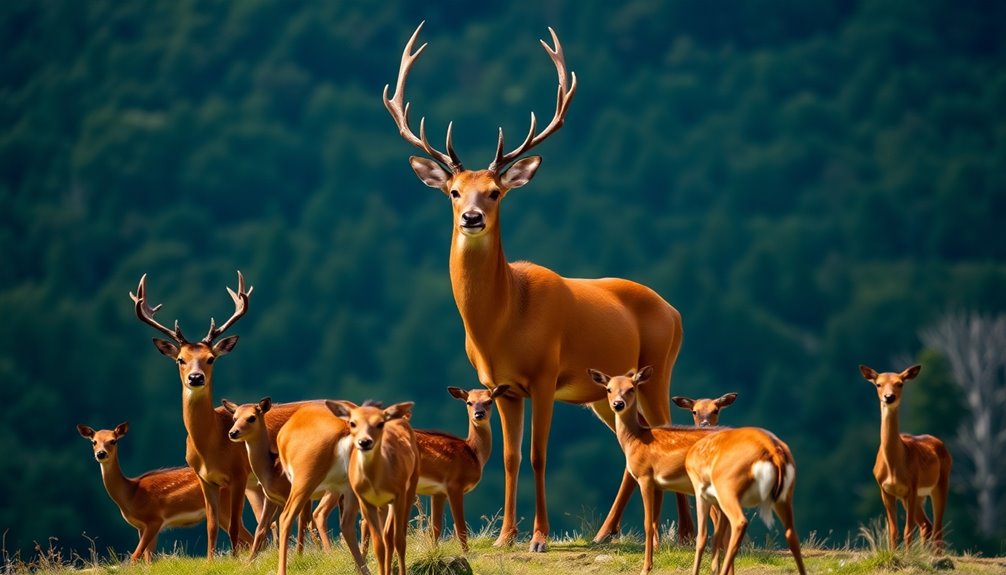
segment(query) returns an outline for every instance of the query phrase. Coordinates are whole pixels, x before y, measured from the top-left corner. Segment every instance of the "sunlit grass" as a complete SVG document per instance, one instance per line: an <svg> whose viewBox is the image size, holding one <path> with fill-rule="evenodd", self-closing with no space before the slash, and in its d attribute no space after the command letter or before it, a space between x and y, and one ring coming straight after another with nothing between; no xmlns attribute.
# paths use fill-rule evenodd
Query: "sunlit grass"
<svg viewBox="0 0 1006 575"><path fill-rule="evenodd" d="M597 545L591 544L590 537L596 528L594 521L584 521L583 529L558 535L551 541L549 553L529 553L527 534L508 549L494 547L500 523L498 515L482 518L482 524L469 534L469 552L465 555L451 532L440 542L433 541L430 532L415 522L409 536L408 557L410 575L440 575L440 566L462 555L478 575L602 575L610 573L639 573L643 559L643 539L639 531L629 530L616 541ZM801 544L808 573L851 575L893 574L908 575L935 573L951 569L956 574L988 575L1002 573L1006 560L982 558L973 555L935 554L924 543L915 543L908 549L889 550L885 525L879 518L861 527L856 536L850 536L840 545L828 544L831 534L823 538L811 533ZM254 561L225 555L208 562L205 558L187 556L181 550L158 555L152 565L128 563L128 555L109 550L99 551L93 545L82 554L64 557L53 542L38 546L30 561L4 554L0 575L66 575L71 572L112 573L124 575L263 575L277 572L276 545L268 546ZM775 533L758 542L746 539L734 563L738 574L765 575L788 575L796 572L795 563L780 534ZM356 571L349 553L337 537L333 537L334 550L327 554L314 544L309 544L302 555L291 552L288 569L291 575L354 575ZM675 524L669 523L662 526L661 544L654 556L654 575L690 572L695 548L677 542ZM710 573L711 549L706 548L701 573ZM376 572L376 563L371 553L368 563L371 572Z"/></svg>

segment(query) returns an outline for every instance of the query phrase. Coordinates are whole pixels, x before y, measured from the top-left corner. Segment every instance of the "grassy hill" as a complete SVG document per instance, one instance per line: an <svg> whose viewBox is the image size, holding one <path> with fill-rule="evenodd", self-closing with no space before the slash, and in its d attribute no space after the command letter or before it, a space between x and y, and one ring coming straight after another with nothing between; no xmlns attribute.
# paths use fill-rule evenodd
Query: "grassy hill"
<svg viewBox="0 0 1006 575"><path fill-rule="evenodd" d="M553 542L548 554L527 553L524 541L509 550L492 547L496 535L487 528L470 539L471 550L466 557L476 575L530 575L638 573L642 566L643 544L638 534L627 534L620 542L598 545L577 534ZM878 573L897 573L907 575L942 572L960 574L993 575L1006 571L1006 557L986 557L952 552L937 556L919 546L893 553L876 542L885 540L880 525L875 521L871 528L863 528L856 538L841 542L810 540L803 542L803 554L808 573L864 575ZM263 575L276 573L277 556L273 545L251 563L245 558L219 557L212 561L188 556L182 550L161 556L151 565L120 563L111 557L127 555L118 550L90 550L89 557L63 557L55 552L41 555L30 562L14 561L7 557L2 571L5 575L48 574L56 575L75 572L163 575L189 574L196 575ZM780 534L778 538L756 543L746 540L734 564L738 573L757 575L778 575L797 572L789 551L779 547ZM410 536L408 549L409 573L415 575L437 575L448 573L440 567L448 559L461 555L459 546L453 539L435 546L424 532L414 531ZM348 551L334 539L336 546L332 553L324 553L318 546L309 544L301 557L292 553L289 570L292 575L356 575ZM695 548L671 542L673 537L665 535L665 543L655 555L653 575L690 572ZM702 571L708 574L710 557L707 548ZM368 564L373 572L377 568L371 553Z"/></svg>

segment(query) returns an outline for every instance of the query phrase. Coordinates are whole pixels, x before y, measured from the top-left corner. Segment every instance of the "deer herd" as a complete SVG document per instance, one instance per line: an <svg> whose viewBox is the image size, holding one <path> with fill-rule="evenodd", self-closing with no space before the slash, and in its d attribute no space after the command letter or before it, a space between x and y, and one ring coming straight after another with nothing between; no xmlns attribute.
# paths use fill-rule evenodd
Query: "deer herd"
<svg viewBox="0 0 1006 575"><path fill-rule="evenodd" d="M357 518L362 515L381 575L391 574L394 557L405 574L406 530L417 495L430 495L433 538L442 536L444 504L449 504L459 545L469 552L463 496L478 485L491 452L491 409L499 410L505 479L502 522L496 546L511 546L518 536L516 498L526 399L530 400L530 459L535 488L535 511L530 551L546 551L549 532L545 477L549 434L555 401L586 405L614 432L626 461L620 488L594 541L599 543L620 534L623 510L638 485L643 501L645 538L643 574L651 571L658 539L663 491L676 493L680 538L695 538L694 574L698 574L707 539L706 522L713 519L713 572L729 574L748 523L744 507L756 507L767 526L778 515L799 573L805 574L793 513L796 466L789 447L771 432L755 427L718 427L719 411L735 402L735 392L713 399L669 398L671 373L683 339L681 314L652 289L622 278L570 279L533 263L507 261L501 240L500 205L509 192L530 182L542 160L525 154L561 128L577 87L575 74L567 74L562 46L551 29L552 45L541 41L559 76L554 117L540 133L532 112L528 134L517 147L506 153L500 128L495 156L486 169L465 170L454 149L448 124L445 153L432 147L422 119L417 137L410 127L404 88L409 72L426 45L415 48L421 23L405 46L393 97L385 86L383 100L402 137L425 154L408 159L420 181L445 193L454 208L449 264L451 287L465 330L465 350L482 387L468 390L450 386L447 393L467 406L468 438L411 428L413 401L384 405L327 399L277 404L267 397L253 403L213 402L214 361L236 348L237 335L219 338L247 312L252 291L239 271L237 291L227 288L236 310L219 328L211 318L208 334L197 342L185 338L177 322L171 330L154 319L161 305L151 306L144 274L132 298L136 317L168 338L152 340L158 351L176 362L182 386L182 417L186 431L186 467L162 469L133 478L125 477L118 464L118 443L128 432L127 422L105 431L78 424L78 433L90 441L108 494L140 536L131 558L150 561L160 529L206 521L208 558L216 551L218 529L226 530L233 554L248 546L252 557L259 553L274 522L278 523L279 574L285 574L290 530L298 518L298 552L308 531L317 531L323 549L330 549L326 519L338 508L341 535L360 573L370 572L357 533ZM907 546L916 528L940 550L951 460L947 447L936 437L899 434L898 409L904 384L920 373L917 365L898 373L881 373L860 365L862 376L876 386L881 408L881 438L874 471L886 512L891 548L897 545L896 502L900 500L908 516L902 535ZM691 412L696 427L671 426L670 401ZM247 498L258 521L254 536L243 527L241 515ZM690 518L687 495L696 497L696 521ZM932 497L933 521L928 520L922 503Z"/></svg>

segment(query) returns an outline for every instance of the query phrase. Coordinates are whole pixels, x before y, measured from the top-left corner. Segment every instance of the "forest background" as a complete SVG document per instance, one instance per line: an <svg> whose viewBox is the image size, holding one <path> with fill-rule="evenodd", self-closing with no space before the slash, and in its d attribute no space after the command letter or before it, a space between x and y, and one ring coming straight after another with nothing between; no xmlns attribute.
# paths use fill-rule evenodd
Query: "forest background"
<svg viewBox="0 0 1006 575"><path fill-rule="evenodd" d="M906 388L904 430L943 436L958 456L948 516L951 545L996 554L1006 549L1006 521L982 530L970 461L958 440L974 420L948 360L919 337L952 313L1001 314L1006 306L1006 116L1005 3L936 1L711 1L370 2L13 0L0 3L0 473L0 523L6 551L30 554L35 542L82 550L91 536L100 547L132 548L136 537L103 491L98 468L74 424L105 428L131 421L120 451L127 474L185 463L177 370L151 346L152 329L137 322L127 293L146 272L152 302L166 305L158 317L196 334L233 309L224 289L240 269L255 289L249 314L233 329L241 343L215 370L215 399L286 401L320 397L417 401L414 424L464 434L464 412L444 388L477 386L447 275L450 202L415 179L406 159L417 152L400 138L379 97L385 84L394 82L403 45L420 20L429 46L410 77L413 123L425 115L432 140L439 142L450 119L459 153L469 167L489 164L498 125L514 140L524 136L530 110L547 119L554 108L556 72L538 42L554 26L580 83L565 126L538 150L544 162L534 182L506 197L502 216L507 257L530 260L572 277L622 276L650 285L682 312L686 334L671 393L699 398L739 392L723 423L766 426L790 443L798 463L796 510L799 530L840 544L882 511L871 469L879 440L878 399L856 368L862 362L885 372L923 362L922 376ZM622 457L613 435L582 407L559 405L554 416L547 481L554 534L585 529L606 510L621 478ZM495 448L483 482L466 500L469 522L478 526L502 507L503 475L496 417ZM518 508L525 535L533 513L533 486L525 454ZM180 536L199 554L205 533L201 526L162 537L162 549ZM624 527L639 529L641 514L637 496ZM1002 517L1003 487L996 485L994 517Z"/></svg>

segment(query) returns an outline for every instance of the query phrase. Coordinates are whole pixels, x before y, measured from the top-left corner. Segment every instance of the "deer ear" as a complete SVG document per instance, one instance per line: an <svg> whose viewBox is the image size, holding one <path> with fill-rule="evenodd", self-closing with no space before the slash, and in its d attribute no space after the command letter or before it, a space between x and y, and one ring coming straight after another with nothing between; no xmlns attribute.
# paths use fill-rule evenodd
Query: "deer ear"
<svg viewBox="0 0 1006 575"><path fill-rule="evenodd" d="M494 388L491 392L490 397L493 399L506 393L510 388L510 384L503 384Z"/></svg>
<svg viewBox="0 0 1006 575"><path fill-rule="evenodd" d="M172 359L177 359L180 349L169 341L156 338L151 338L155 346L160 353Z"/></svg>
<svg viewBox="0 0 1006 575"><path fill-rule="evenodd" d="M411 417L411 412L414 402L401 402L393 405L384 410L385 421L389 421L394 419L407 418Z"/></svg>
<svg viewBox="0 0 1006 575"><path fill-rule="evenodd" d="M878 373L870 367L861 364L859 367L860 372L867 381L874 382L878 376Z"/></svg>
<svg viewBox="0 0 1006 575"><path fill-rule="evenodd" d="M637 385L641 385L648 381L653 374L653 370L652 366L645 366L638 371L633 377L633 382Z"/></svg>
<svg viewBox="0 0 1006 575"><path fill-rule="evenodd" d="M267 413L273 406L273 401L272 403L271 397L262 398L258 404L260 412L263 414Z"/></svg>
<svg viewBox="0 0 1006 575"><path fill-rule="evenodd" d="M452 386L447 388L450 395L458 400L467 401L467 394L462 388Z"/></svg>
<svg viewBox="0 0 1006 575"><path fill-rule="evenodd" d="M609 382L611 378L606 374L597 370L593 369L588 369L587 371L593 381L599 385L604 386Z"/></svg>
<svg viewBox="0 0 1006 575"><path fill-rule="evenodd" d="M446 193L445 187L449 179L447 172L435 161L430 159L416 156L411 156L409 159L410 164L417 176L426 186L433 188L440 189Z"/></svg>
<svg viewBox="0 0 1006 575"><path fill-rule="evenodd" d="M114 432L116 437L121 437L127 434L128 430L128 421L119 424L114 428Z"/></svg>
<svg viewBox="0 0 1006 575"><path fill-rule="evenodd" d="M922 366L917 364L912 366L901 372L900 377L904 380L910 380L916 378L920 372L922 367Z"/></svg>
<svg viewBox="0 0 1006 575"><path fill-rule="evenodd" d="M356 405L344 400L326 400L325 403L332 413L341 419L349 421L350 416L350 412L357 407Z"/></svg>
<svg viewBox="0 0 1006 575"><path fill-rule="evenodd" d="M541 156L530 156L517 161L511 165L502 176L500 181L506 189L512 189L521 187L527 184L532 179L541 163Z"/></svg>
<svg viewBox="0 0 1006 575"><path fill-rule="evenodd" d="M679 407L686 410L691 411L693 407L695 402L691 399L686 397L680 396L675 396L670 398L672 402L676 404Z"/></svg>
<svg viewBox="0 0 1006 575"><path fill-rule="evenodd" d="M725 407L733 404L736 399L738 394L734 392L732 392L723 395L715 400L716 405L720 407Z"/></svg>
<svg viewBox="0 0 1006 575"><path fill-rule="evenodd" d="M88 426L81 424L77 424L76 428L79 434L83 437L88 439L92 438L95 434L95 430Z"/></svg>
<svg viewBox="0 0 1006 575"><path fill-rule="evenodd" d="M215 356L218 357L228 354L234 349L238 341L238 335L232 335L222 339L213 345L213 351Z"/></svg>
<svg viewBox="0 0 1006 575"><path fill-rule="evenodd" d="M231 401L227 399L222 399L221 402L222 407L228 412L233 415L237 411L238 405Z"/></svg>

